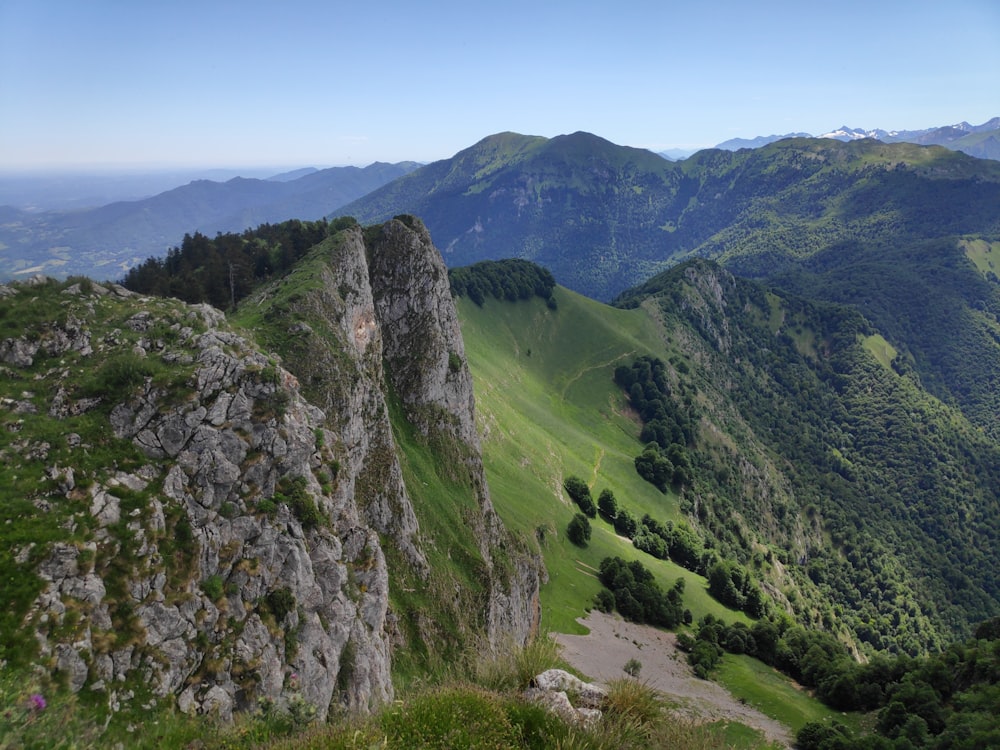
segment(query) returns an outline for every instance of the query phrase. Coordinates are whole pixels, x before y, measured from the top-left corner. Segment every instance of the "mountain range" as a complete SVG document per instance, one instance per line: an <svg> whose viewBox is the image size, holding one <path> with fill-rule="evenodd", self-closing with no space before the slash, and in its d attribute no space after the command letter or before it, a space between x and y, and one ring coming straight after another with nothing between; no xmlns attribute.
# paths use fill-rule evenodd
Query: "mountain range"
<svg viewBox="0 0 1000 750"><path fill-rule="evenodd" d="M888 143L913 143L921 145L939 145L980 158L1000 160L1000 117L995 117L979 125L971 125L964 121L957 124L917 130L893 130L852 128L846 125L814 137L850 141L868 138ZM746 148L757 148L785 138L813 137L809 133L797 132L780 135L759 136L751 139L739 138L731 139L718 144L716 148L731 150Z"/></svg>
<svg viewBox="0 0 1000 750"><path fill-rule="evenodd" d="M786 139L749 151L704 150L681 162L667 162L649 151L618 146L589 133L577 133L550 139L507 133L491 136L450 158L422 167L341 208L336 215L351 215L364 222L380 221L402 212L422 216L451 267L506 257L526 258L549 268L564 285L596 299L607 300L687 257L717 258L741 274L756 276L787 270L846 241L875 247L950 236L995 237L1000 229L1000 164L940 148L865 139L843 142L832 139Z"/></svg>
<svg viewBox="0 0 1000 750"><path fill-rule="evenodd" d="M338 167L321 170L308 168L263 179L235 177L226 181L197 180L142 200L119 201L95 208L67 211L32 211L0 206L0 278L13 278L39 272L67 276L80 274L103 279L118 279L124 271L151 256L161 256L181 242L185 234L241 231L262 224L296 218L304 220L317 219L334 209L418 167L412 162L389 164L377 162L366 167Z"/></svg>

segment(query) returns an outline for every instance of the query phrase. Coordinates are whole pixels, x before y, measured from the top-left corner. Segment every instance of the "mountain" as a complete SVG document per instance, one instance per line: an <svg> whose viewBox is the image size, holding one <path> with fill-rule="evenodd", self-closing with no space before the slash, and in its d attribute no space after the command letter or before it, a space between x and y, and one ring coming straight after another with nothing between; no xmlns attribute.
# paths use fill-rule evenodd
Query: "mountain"
<svg viewBox="0 0 1000 750"><path fill-rule="evenodd" d="M267 178L269 181L286 182L292 181L305 176L313 174L319 171L316 168L308 167L277 174Z"/></svg>
<svg viewBox="0 0 1000 750"><path fill-rule="evenodd" d="M784 269L849 237L873 247L954 235L996 236L1000 226L995 208L1000 200L1000 165L936 147L883 143L869 139L845 143L830 139L788 139L758 149L737 151L707 150L674 164L647 151L617 146L593 135L580 133L548 139L507 133L490 137L450 158L421 168L338 210L368 223L410 211L423 217L451 267L505 257L527 258L550 269L565 286L604 301L688 256L716 257L743 274L762 275Z"/></svg>
<svg viewBox="0 0 1000 750"><path fill-rule="evenodd" d="M251 288L229 313L80 279L0 285L0 354L4 367L0 486L4 486L0 638L9 673L58 695L59 684L117 740L141 717L166 721L174 706L187 714L245 715L236 726L244 744L271 710L300 726L317 716L370 711L397 723L444 694L468 724L471 698L498 684L500 645L546 631L575 632L590 606L637 612L625 579L646 576L636 595L669 590L677 607L678 640L727 661L721 680L761 683L753 695L773 705L810 700L762 664L777 666L858 725L894 732L913 714L930 716L927 732L940 735L954 715L935 717L898 684L937 683L933 706L989 677L988 644L950 649L934 666L886 655L934 653L961 636L996 637L976 621L1000 613L993 562L1000 553L1000 441L925 386L926 359L946 356L919 342L997 323L991 245L928 246L921 256L820 253L769 279L739 278L715 261L693 258L626 292L614 308L554 285L548 273L518 262L487 263L448 273L421 220L403 215L381 225L314 222L324 233L280 275ZM562 736L519 698L494 706L493 721L534 728L532 738ZM602 497L585 545L571 539L579 487ZM941 295L901 305L912 280L937 278ZM850 299L850 268L873 279ZM609 581L607 560L626 559L629 573ZM882 293L881 317L861 314L866 299ZM942 307L941 317L913 318L920 304ZM976 358L1000 344L973 337ZM984 649L974 675L972 647ZM204 274L228 274L205 263Z"/></svg>
<svg viewBox="0 0 1000 750"><path fill-rule="evenodd" d="M118 286L44 279L0 288L0 353L5 373L3 408L4 438L0 620L5 671L40 663L56 684L97 702L100 712L128 717L161 700L185 713L229 717L269 702L304 701L319 717L345 710L364 712L393 700L392 673L507 640L523 644L535 625L540 566L528 545L510 535L493 509L476 432L472 386L445 269L420 222L393 221L365 237L356 225L321 243L280 283L262 288L235 322L210 306L139 297Z"/></svg>
<svg viewBox="0 0 1000 750"><path fill-rule="evenodd" d="M791 138L805 138L812 137L809 133L802 132L779 135L774 134L767 136L759 136L751 139L739 138L730 139L721 143L716 145L715 148L725 150L738 150L744 148L758 148L782 139Z"/></svg>
<svg viewBox="0 0 1000 750"><path fill-rule="evenodd" d="M418 165L408 162L396 164L375 163L364 168L343 167L320 170L287 180L234 178L222 183L202 179L143 200L118 202L92 209L70 212L18 213L0 228L0 278L10 278L41 272L66 276L78 274L106 279L119 278L125 270L148 257L164 255L169 248L179 245L185 234L197 231L211 236L219 232L239 231L262 224L297 218L305 220L317 219L342 205L414 169Z"/></svg>
<svg viewBox="0 0 1000 750"><path fill-rule="evenodd" d="M939 145L980 158L1000 160L1000 117L996 117L976 127L964 121L959 124L918 130L888 131L881 129L863 129L843 126L815 137L836 139L845 142L869 138L889 143L913 143L921 145ZM751 139L737 138L718 144L716 148L728 150L737 150L743 148L757 148L782 139L794 137L813 137L807 133L791 133L783 135L760 136Z"/></svg>

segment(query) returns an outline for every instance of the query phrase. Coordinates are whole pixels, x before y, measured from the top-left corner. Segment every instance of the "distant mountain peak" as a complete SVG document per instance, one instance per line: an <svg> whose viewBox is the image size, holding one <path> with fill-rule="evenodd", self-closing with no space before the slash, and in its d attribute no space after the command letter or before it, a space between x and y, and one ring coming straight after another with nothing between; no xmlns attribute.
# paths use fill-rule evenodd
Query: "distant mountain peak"
<svg viewBox="0 0 1000 750"><path fill-rule="evenodd" d="M905 142L921 145L939 145L980 158L1000 160L1000 149L994 144L1000 141L1000 117L994 117L980 125L972 125L964 120L956 124L917 130L903 130L865 129L845 125L817 136L801 132L782 135L758 136L754 138L734 138L718 144L715 148L733 151L745 148L759 148L782 139L792 137L812 137L833 139L847 142L869 138L881 140L888 143Z"/></svg>

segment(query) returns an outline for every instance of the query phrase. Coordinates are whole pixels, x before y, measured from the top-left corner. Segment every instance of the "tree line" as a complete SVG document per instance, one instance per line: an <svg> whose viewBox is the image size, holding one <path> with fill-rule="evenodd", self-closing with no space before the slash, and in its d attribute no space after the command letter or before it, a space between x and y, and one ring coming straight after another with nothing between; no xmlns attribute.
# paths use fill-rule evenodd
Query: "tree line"
<svg viewBox="0 0 1000 750"><path fill-rule="evenodd" d="M151 257L127 272L120 283L128 289L143 294L177 298L189 303L207 303L221 309L231 309L260 285L284 274L311 249L331 234L358 223L348 216L331 222L294 220L273 224L264 224L240 233L220 233L211 238L198 232L185 235L180 245L169 250L164 258Z"/></svg>

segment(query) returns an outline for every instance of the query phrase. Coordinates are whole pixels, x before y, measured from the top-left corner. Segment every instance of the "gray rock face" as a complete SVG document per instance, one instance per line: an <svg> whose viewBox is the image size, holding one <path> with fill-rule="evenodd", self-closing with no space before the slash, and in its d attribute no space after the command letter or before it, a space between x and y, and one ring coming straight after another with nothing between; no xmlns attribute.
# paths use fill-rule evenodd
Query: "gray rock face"
<svg viewBox="0 0 1000 750"><path fill-rule="evenodd" d="M42 657L66 674L73 689L107 689L111 706L129 700L121 683L137 677L186 711L229 717L266 699L279 706L306 701L322 719L332 708L363 711L393 699L390 662L397 621L389 611L389 577L383 543L420 579L431 574L389 417L388 394L393 392L415 428L456 458L447 467L470 491L478 512L468 519L485 567L485 612L468 614L494 644L507 637L524 643L537 622L541 562L505 530L490 501L476 429L472 385L444 263L419 220L389 221L369 246L360 227L339 234L302 301L310 324L289 320L287 333L294 374L229 328L223 314L214 308L141 300L116 287L101 290L101 306L120 305L123 311L111 330L92 335L86 319L74 319L34 340L22 338L0 342L0 360L17 367L30 367L35 358L69 352L83 358L124 351L139 359L155 357L190 374L182 385L148 377L127 396L78 399L70 384L53 386L45 412L54 420L108 407L112 434L141 449L146 465L87 474L54 464L46 470L56 492L80 505L88 542L53 545L38 570L46 585L25 622L36 631ZM82 450L86 438L73 434L65 442ZM264 304L273 290L263 290L248 304ZM83 287L67 296L87 298Z"/></svg>
<svg viewBox="0 0 1000 750"><path fill-rule="evenodd" d="M573 723L588 725L600 720L604 703L607 696L607 690L599 685L585 682L571 674L559 669L550 669L536 676L523 695L527 700L538 703L567 721ZM575 704L568 699L570 693L574 695Z"/></svg>
<svg viewBox="0 0 1000 750"><path fill-rule="evenodd" d="M517 545L493 508L483 466L480 442L475 425L475 405L473 385L445 265L422 222L414 217L399 217L385 224L371 248L372 287L376 313L383 337L387 367L393 388L406 409L408 418L427 437L433 437L439 444L451 445L476 495L480 511L474 531L481 555L489 571L489 602L486 617L488 638L495 645L501 637L511 637L524 644L537 624L539 587L544 571L540 559ZM494 554L501 549L512 565L503 570L494 564Z"/></svg>
<svg viewBox="0 0 1000 750"><path fill-rule="evenodd" d="M111 428L116 436L134 441L151 460L140 472L112 474L89 488L89 512L96 530L88 561L127 546L133 559L125 586L129 619L112 621L123 602L108 599L108 584L80 562L82 550L73 545L56 545L38 570L48 585L32 611L44 657L51 654L75 691L84 687L91 672L101 686L141 673L158 696L174 695L185 710L228 717L264 697L281 705L293 693L325 717L332 705L360 711L393 699L387 630L388 574L378 537L333 478L331 453L322 446L336 444L322 411L301 398L295 378L234 333L214 327L191 340L197 363L190 392L181 400L148 382L136 396L111 409ZM47 635L71 610L85 613L84 625L72 642L50 642ZM118 487L146 496L143 507L126 512ZM129 327L143 331L156 321L144 311L129 318ZM194 312L212 326L224 324L222 313L201 307ZM53 468L68 493L74 490L73 474ZM125 625L132 631L128 640L113 630Z"/></svg>

